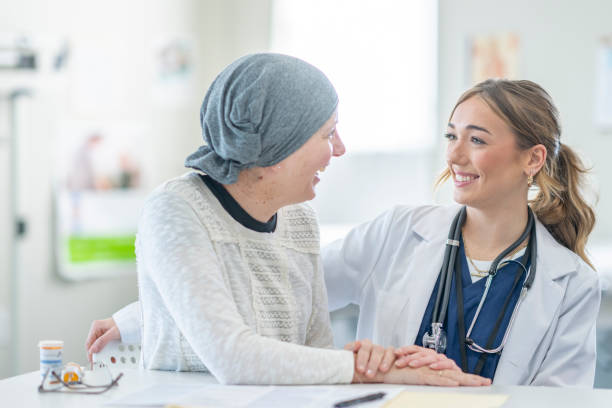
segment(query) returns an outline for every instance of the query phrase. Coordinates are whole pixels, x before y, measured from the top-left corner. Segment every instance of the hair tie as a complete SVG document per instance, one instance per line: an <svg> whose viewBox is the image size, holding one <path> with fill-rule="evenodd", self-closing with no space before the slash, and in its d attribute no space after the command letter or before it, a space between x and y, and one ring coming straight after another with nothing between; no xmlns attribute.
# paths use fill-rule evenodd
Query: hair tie
<svg viewBox="0 0 612 408"><path fill-rule="evenodd" d="M559 155L561 148L561 142L559 138L556 138L555 141L554 153L554 157L557 158Z"/></svg>

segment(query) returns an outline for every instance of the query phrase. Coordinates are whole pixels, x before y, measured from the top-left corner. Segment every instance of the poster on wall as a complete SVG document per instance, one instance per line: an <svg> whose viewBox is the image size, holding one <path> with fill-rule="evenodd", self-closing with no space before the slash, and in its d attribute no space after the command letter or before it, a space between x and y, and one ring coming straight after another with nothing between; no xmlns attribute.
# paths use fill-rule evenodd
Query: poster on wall
<svg viewBox="0 0 612 408"><path fill-rule="evenodd" d="M596 98L596 106L595 110L596 118L596 124L600 130L607 131L612 131L612 36L602 39L601 43L597 51L597 61Z"/></svg>
<svg viewBox="0 0 612 408"><path fill-rule="evenodd" d="M164 35L154 41L152 45L152 57L151 66L154 70L151 91L151 100L158 106L166 108L172 108L189 106L189 98L195 86L193 42L188 36L172 35Z"/></svg>
<svg viewBox="0 0 612 408"><path fill-rule="evenodd" d="M58 274L66 279L78 280L116 276L135 273L135 237L140 210L146 194L142 187L143 166L145 162L142 153L144 129L136 124L119 123L109 124L75 121L68 121L62 126L58 155L59 159L55 196L55 243Z"/></svg>
<svg viewBox="0 0 612 408"><path fill-rule="evenodd" d="M519 45L519 39L518 35L511 33L501 33L499 34L480 35L472 37L468 45L469 56L468 60L470 66L468 70L470 86L490 78L518 79Z"/></svg>

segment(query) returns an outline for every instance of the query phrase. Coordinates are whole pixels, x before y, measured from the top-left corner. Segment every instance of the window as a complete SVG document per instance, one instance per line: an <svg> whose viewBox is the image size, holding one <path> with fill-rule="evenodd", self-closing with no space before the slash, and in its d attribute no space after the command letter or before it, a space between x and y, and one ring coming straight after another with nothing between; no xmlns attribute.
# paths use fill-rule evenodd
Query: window
<svg viewBox="0 0 612 408"><path fill-rule="evenodd" d="M340 96L339 115L341 133L350 152L388 152L428 150L434 147L436 128L437 32L437 2L428 0L400 1L382 0L274 0L272 8L271 50L302 58L323 70L334 84Z"/></svg>

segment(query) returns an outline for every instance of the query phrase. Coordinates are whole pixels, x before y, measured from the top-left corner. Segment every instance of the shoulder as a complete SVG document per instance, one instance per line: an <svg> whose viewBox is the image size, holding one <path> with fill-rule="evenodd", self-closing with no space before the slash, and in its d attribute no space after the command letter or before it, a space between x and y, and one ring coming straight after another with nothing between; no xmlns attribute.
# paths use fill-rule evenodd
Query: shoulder
<svg viewBox="0 0 612 408"><path fill-rule="evenodd" d="M153 192L148 196L147 201L166 200L172 197L180 197L187 201L196 198L200 198L204 189L204 185L197 173L193 172L190 172L166 181L153 190Z"/></svg>
<svg viewBox="0 0 612 408"><path fill-rule="evenodd" d="M396 206L383 215L387 222L389 222L389 229L395 229L410 230L416 233L425 239L429 240L436 239L439 235L446 236L450 224L462 206L453 203L452 205L432 205L410 206Z"/></svg>
<svg viewBox="0 0 612 408"><path fill-rule="evenodd" d="M283 244L287 247L303 252L318 254L320 249L320 237L318 223L316 214L313 208L307 203L300 203L283 207L278 212L279 222L277 228Z"/></svg>
<svg viewBox="0 0 612 408"><path fill-rule="evenodd" d="M284 207L279 211L280 215L286 219L297 220L301 220L305 223L311 224L315 227L317 227L317 218L316 213L312 207L307 203L301 203L297 204L289 205Z"/></svg>
<svg viewBox="0 0 612 408"><path fill-rule="evenodd" d="M568 290L588 291L599 292L600 288L600 282L598 273L577 254L561 244L555 239L541 222L537 220L536 230L538 245L538 262L542 269L553 281L564 277L568 277Z"/></svg>
<svg viewBox="0 0 612 408"><path fill-rule="evenodd" d="M456 204L450 205L431 205L409 206L405 206L399 205L392 208L389 212L393 214L393 216L396 220L400 220L404 222L417 222L421 220L437 219L438 218L452 218L460 208L460 206Z"/></svg>
<svg viewBox="0 0 612 408"><path fill-rule="evenodd" d="M165 223L167 227L180 225L181 222L191 224L193 228L205 226L212 240L228 240L234 242L236 238L230 229L231 218L225 215L223 208L219 205L213 193L209 190L201 179L198 173L190 172L178 177L168 180L156 188L146 199L141 216L141 223Z"/></svg>

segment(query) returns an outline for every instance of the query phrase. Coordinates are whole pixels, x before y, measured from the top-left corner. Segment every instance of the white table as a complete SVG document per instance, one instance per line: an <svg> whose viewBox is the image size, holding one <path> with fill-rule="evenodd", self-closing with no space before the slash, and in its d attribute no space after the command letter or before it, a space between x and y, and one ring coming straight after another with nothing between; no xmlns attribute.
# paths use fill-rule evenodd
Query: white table
<svg viewBox="0 0 612 408"><path fill-rule="evenodd" d="M81 407L98 407L113 399L147 388L152 385L167 383L196 384L217 383L212 376L202 373L185 373L139 370L123 370L124 375L119 382L119 386L101 395L88 395L57 393L48 393L40 394L37 390L40 380L40 376L38 371L6 379L0 381L0 406L8 408L17 407L60 407L64 408ZM503 407L507 408L544 407L564 408L587 407L604 407L608 408L612 406L612 390L604 389L582 389L514 386L497 386L473 388L447 388L411 386L407 389L422 392L457 392L507 394L511 396ZM372 384L372 392L395 386Z"/></svg>

